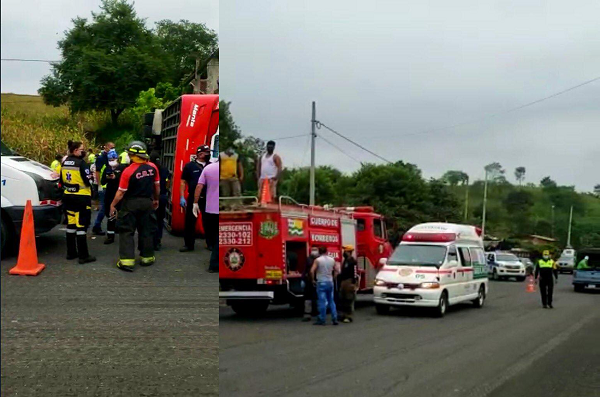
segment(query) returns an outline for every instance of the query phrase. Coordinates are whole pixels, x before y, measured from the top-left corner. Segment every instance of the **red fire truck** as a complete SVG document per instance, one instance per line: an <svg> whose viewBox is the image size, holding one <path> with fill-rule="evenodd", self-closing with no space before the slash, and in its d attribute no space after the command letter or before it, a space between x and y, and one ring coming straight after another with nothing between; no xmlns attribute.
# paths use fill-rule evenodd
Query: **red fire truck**
<svg viewBox="0 0 600 397"><path fill-rule="evenodd" d="M310 248L314 246L326 246L329 254L338 262L342 262L342 245L351 244L356 247L355 254L358 260L360 276L360 289L364 291L372 289L374 280L382 258L388 258L393 250L388 241L384 218L374 212L373 207L339 208L328 209L321 207L301 205L286 197L280 197L278 203L259 205L255 197L253 204L240 206L230 210L221 210L219 218L220 296L239 314L257 314L266 310L270 304L289 304L300 308L303 301L303 277ZM222 201L240 198L222 198Z"/></svg>
<svg viewBox="0 0 600 397"><path fill-rule="evenodd" d="M167 206L166 217L166 226L171 231L176 233L184 231L185 209L180 206L180 189L181 173L185 164L192 160L195 156L197 147L204 144L210 145L213 150L214 159L218 154L219 95L199 95L195 94L182 96L168 105L165 109L156 111L151 124L154 124L153 133L157 135L157 146L160 147L162 164L172 172L171 199ZM199 216L196 229L199 234L203 233L201 218Z"/></svg>

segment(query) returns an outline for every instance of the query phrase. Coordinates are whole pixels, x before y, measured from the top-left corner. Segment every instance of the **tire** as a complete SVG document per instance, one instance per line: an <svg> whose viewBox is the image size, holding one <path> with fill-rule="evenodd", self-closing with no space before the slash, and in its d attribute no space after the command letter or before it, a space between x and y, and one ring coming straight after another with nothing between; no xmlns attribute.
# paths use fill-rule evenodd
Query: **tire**
<svg viewBox="0 0 600 397"><path fill-rule="evenodd" d="M494 269L492 275L492 279L495 281L499 281L500 279L500 278L498 274L496 269Z"/></svg>
<svg viewBox="0 0 600 397"><path fill-rule="evenodd" d="M231 307L235 313L241 316L248 317L257 317L263 315L267 311L269 304L268 300L258 300L254 301L236 301L231 303Z"/></svg>
<svg viewBox="0 0 600 397"><path fill-rule="evenodd" d="M14 252L14 248L12 246L12 242L14 238L13 233L11 226L6 222L4 217L2 217L1 222L1 226L0 237L1 241L0 254L2 258L7 256Z"/></svg>
<svg viewBox="0 0 600 397"><path fill-rule="evenodd" d="M481 285L479 289L478 296L478 298L477 298L472 301L475 308L482 308L484 304L486 296L485 293L485 289L484 285Z"/></svg>
<svg viewBox="0 0 600 397"><path fill-rule="evenodd" d="M526 277L517 277L517 279L516 277L517 281L522 282L526 280Z"/></svg>
<svg viewBox="0 0 600 397"><path fill-rule="evenodd" d="M574 285L574 291L577 292L584 292L585 288L583 285Z"/></svg>
<svg viewBox="0 0 600 397"><path fill-rule="evenodd" d="M443 291L439 301L438 305L435 309L435 316L440 318L444 316L446 313L448 306L448 295L446 291Z"/></svg>
<svg viewBox="0 0 600 397"><path fill-rule="evenodd" d="M377 314L381 315L385 315L389 313L390 307L389 305L376 304L375 306Z"/></svg>

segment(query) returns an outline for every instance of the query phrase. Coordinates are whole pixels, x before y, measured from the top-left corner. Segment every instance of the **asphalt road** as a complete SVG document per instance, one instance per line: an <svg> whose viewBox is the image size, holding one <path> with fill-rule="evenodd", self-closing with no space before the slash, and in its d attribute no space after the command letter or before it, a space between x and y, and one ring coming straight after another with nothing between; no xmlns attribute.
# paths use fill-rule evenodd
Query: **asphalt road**
<svg viewBox="0 0 600 397"><path fill-rule="evenodd" d="M525 292L525 283L511 281L491 282L491 292L483 309L476 309L468 305L454 306L443 319L433 318L424 312L411 310L393 311L387 316L377 315L368 295L361 296L353 324L342 324L338 326L316 327L300 321L289 309L282 307L270 309L264 317L259 319L238 318L228 307L220 306L220 396L318 396L421 397L425 396L562 397L600 397L600 291L580 294L573 292L570 283L571 275L565 275L560 278L555 295L554 309L541 309L539 294Z"/></svg>
<svg viewBox="0 0 600 397"><path fill-rule="evenodd" d="M1 266L1 386L2 396L213 396L219 393L218 362L218 275L207 273L209 254L204 248L204 242L200 240L196 252L183 254L178 252L183 240L167 234L163 239L163 250L157 254L157 263L150 267L137 267L133 273L127 273L115 268L118 251L117 244L106 246L102 244L104 237L90 239L90 252L100 259L95 263L83 265L63 259L66 253L64 232L56 228L51 233L40 236L37 241L40 262L47 267L38 277L9 276L8 271L16 262L16 257L3 260Z"/></svg>

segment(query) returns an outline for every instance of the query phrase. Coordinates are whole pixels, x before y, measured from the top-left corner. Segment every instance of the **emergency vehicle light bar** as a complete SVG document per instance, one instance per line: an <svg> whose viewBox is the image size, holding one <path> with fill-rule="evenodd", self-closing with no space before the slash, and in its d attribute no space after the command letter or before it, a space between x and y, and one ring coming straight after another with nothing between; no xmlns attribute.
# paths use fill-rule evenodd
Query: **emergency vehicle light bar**
<svg viewBox="0 0 600 397"><path fill-rule="evenodd" d="M403 236L402 241L411 242L448 242L455 241L457 236L456 233L417 233L413 232L411 233L407 233Z"/></svg>

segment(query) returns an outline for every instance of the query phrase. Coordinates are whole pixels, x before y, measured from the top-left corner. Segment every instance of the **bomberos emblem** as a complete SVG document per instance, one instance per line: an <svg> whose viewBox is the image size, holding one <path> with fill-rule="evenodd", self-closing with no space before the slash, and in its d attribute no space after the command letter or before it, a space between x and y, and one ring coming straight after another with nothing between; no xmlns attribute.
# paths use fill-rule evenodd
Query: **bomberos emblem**
<svg viewBox="0 0 600 397"><path fill-rule="evenodd" d="M260 224L259 235L264 238L267 239L271 239L278 235L279 232L277 223L272 221L265 221Z"/></svg>
<svg viewBox="0 0 600 397"><path fill-rule="evenodd" d="M243 266L245 262L245 256L240 250L236 248L231 248L233 249L228 250L225 256L224 261L225 265L233 272L239 271Z"/></svg>

